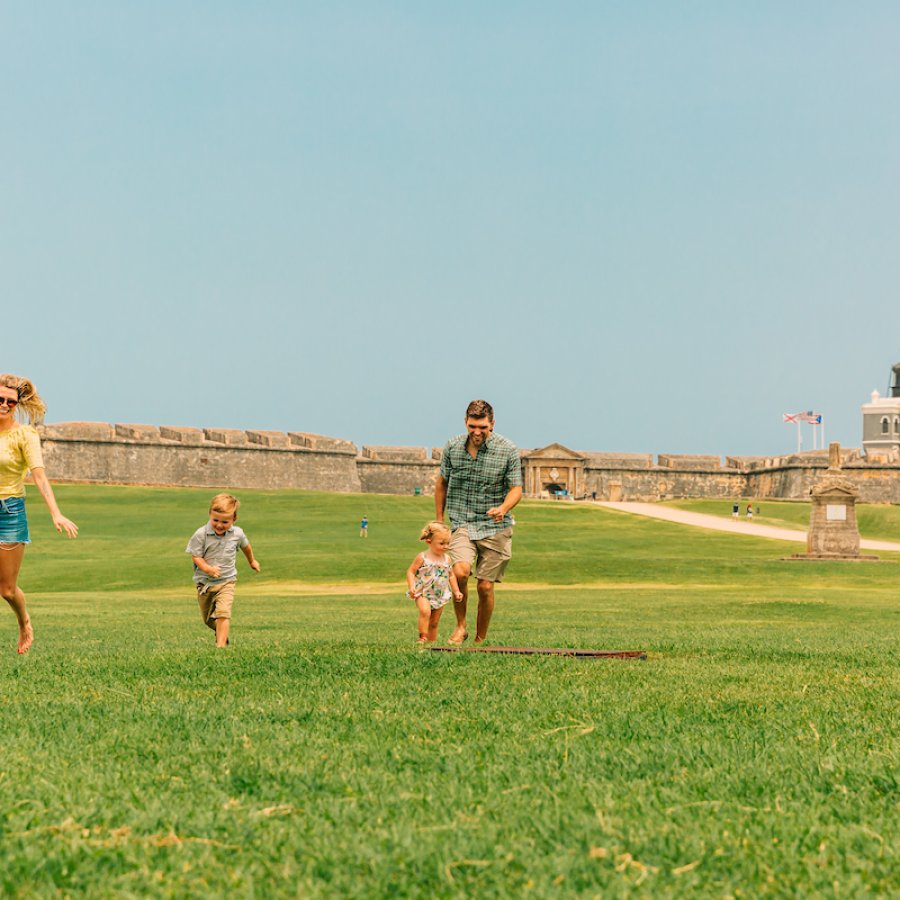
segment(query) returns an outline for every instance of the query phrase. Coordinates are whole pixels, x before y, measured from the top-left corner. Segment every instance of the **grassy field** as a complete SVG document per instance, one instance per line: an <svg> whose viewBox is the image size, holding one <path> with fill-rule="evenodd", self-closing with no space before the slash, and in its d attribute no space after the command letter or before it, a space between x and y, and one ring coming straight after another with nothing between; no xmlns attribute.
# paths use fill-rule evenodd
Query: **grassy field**
<svg viewBox="0 0 900 900"><path fill-rule="evenodd" d="M519 507L514 563L501 589L491 637L496 643L648 650L647 662L416 652L414 610L403 594L403 572L418 549L416 534L433 509L428 498L243 491L240 519L264 568L256 577L241 558L232 649L217 653L195 607L185 543L203 521L210 491L62 486L61 506L83 529L75 543L51 535L45 511L30 503L33 537L23 574L38 638L28 657L16 657L14 619L4 613L0 662L0 895L14 897L733 896L890 896L900 892L897 870L898 554L870 564L783 562L792 544L680 527L592 507L530 502ZM865 537L897 537L900 510L880 507L874 520L861 515ZM371 521L368 541L356 536L363 512Z"/></svg>

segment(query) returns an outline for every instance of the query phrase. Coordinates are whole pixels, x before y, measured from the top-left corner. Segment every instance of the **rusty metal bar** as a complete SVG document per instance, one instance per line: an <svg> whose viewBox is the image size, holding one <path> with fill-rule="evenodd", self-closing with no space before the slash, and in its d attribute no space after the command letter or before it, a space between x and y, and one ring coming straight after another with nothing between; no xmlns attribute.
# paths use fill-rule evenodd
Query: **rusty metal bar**
<svg viewBox="0 0 900 900"><path fill-rule="evenodd" d="M622 651L564 648L545 648L525 647L491 646L458 647L454 646L430 646L429 650L436 652L467 653L490 653L514 655L545 655L596 658L637 659L645 660L647 656L646 651L634 650Z"/></svg>

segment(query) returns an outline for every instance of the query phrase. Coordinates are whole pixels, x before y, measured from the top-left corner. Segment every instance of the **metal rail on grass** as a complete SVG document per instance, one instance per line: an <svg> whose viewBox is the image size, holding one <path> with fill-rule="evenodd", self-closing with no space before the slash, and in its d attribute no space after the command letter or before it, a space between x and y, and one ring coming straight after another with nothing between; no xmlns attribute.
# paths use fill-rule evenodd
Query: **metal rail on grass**
<svg viewBox="0 0 900 900"><path fill-rule="evenodd" d="M635 659L646 660L647 656L645 651L634 650L622 651L564 648L545 648L523 647L495 646L458 647L454 646L432 646L427 649L436 652L491 653L521 655L541 655L564 656L598 658Z"/></svg>

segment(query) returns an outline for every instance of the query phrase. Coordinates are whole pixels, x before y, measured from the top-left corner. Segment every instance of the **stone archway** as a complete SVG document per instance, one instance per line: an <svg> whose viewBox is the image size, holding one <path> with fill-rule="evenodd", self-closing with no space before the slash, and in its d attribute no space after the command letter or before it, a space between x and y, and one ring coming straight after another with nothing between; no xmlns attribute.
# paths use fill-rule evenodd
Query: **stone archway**
<svg viewBox="0 0 900 900"><path fill-rule="evenodd" d="M523 454L523 461L525 481L525 494L530 497L554 496L560 491L571 497L578 497L585 493L585 478L584 473L585 457L572 451L560 444L556 443Z"/></svg>

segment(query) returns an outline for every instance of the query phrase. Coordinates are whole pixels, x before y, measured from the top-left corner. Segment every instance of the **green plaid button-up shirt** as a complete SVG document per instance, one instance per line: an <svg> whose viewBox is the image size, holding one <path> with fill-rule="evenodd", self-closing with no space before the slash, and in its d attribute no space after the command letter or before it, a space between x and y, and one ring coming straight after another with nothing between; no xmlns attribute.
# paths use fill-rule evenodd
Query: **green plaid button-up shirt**
<svg viewBox="0 0 900 900"><path fill-rule="evenodd" d="M454 530L460 527L467 527L470 539L477 540L496 534L512 526L512 518L508 513L502 522L496 522L487 515L487 510L501 505L511 488L523 484L521 467L518 450L512 442L497 434L493 434L483 443L474 459L466 449L467 433L451 439L444 448L441 459L440 474L447 483L446 513Z"/></svg>

